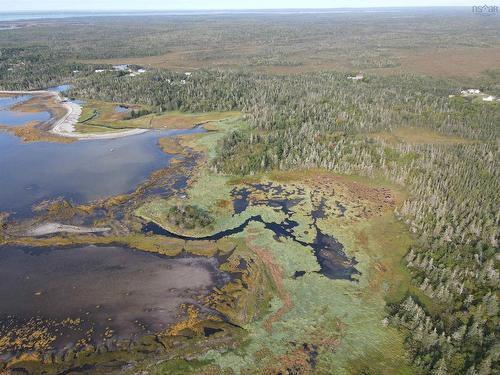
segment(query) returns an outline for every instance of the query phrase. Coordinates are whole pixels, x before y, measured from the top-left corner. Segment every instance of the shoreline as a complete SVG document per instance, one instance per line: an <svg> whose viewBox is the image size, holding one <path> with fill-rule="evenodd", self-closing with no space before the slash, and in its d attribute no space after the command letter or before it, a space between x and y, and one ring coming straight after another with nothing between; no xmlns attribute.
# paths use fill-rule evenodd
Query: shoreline
<svg viewBox="0 0 500 375"><path fill-rule="evenodd" d="M55 122L47 132L58 136L80 140L116 139L141 134L150 130L146 129L141 129L139 128L121 131L99 134L101 133L79 133L75 132L75 127L81 114L81 106L68 100L59 92L45 90L25 91L17 91L1 90L0 94L25 95L50 95L66 110L66 114L55 121ZM52 116L51 118L47 123L55 119Z"/></svg>

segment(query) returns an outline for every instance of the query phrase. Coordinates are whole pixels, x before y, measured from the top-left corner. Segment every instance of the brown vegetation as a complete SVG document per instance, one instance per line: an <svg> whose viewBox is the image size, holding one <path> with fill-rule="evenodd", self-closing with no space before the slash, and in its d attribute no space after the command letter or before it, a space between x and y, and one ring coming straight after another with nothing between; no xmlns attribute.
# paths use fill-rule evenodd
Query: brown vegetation
<svg viewBox="0 0 500 375"><path fill-rule="evenodd" d="M246 245L257 255L268 270L271 275L278 294L283 304L283 306L269 317L267 319L263 324L268 332L272 332L272 324L281 319L282 316L294 306L290 295L283 283L283 274L279 265L275 262L271 253L267 249L252 244L253 238L251 234L246 237Z"/></svg>

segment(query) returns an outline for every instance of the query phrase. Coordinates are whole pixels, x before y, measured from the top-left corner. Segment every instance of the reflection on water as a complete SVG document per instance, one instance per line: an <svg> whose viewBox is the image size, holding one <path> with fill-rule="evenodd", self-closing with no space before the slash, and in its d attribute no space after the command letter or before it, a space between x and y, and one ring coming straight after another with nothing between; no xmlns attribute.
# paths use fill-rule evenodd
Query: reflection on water
<svg viewBox="0 0 500 375"><path fill-rule="evenodd" d="M67 84L63 84L63 85L56 86L48 88L47 91L59 92L63 92L67 91L72 88L72 85Z"/></svg>
<svg viewBox="0 0 500 375"><path fill-rule="evenodd" d="M32 98L32 96L30 95L19 95L15 96L0 96L0 110L8 109L12 106L16 104L24 102Z"/></svg>
<svg viewBox="0 0 500 375"><path fill-rule="evenodd" d="M179 306L183 303L197 304L198 296L207 295L214 285L219 287L228 281L229 276L220 272L216 258L170 258L121 247L84 246L84 247L43 249L39 248L0 247L0 337L7 332L1 332L22 325L34 316L48 322L61 321L69 317L82 320L77 328L62 327L64 333L53 344L54 349L70 346L83 337L88 336L95 342L102 342L104 331L113 330L113 337L130 339L144 333L165 330L168 325L176 321Z"/></svg>
<svg viewBox="0 0 500 375"><path fill-rule="evenodd" d="M165 166L172 156L162 152L157 145L157 138L182 132L176 131L153 131L135 136L105 140L80 141L69 144L50 143L46 142L24 143L18 138L6 132L0 132L0 204L0 211L15 212L19 215L28 215L32 205L43 200L61 197L80 203L132 191L154 171Z"/></svg>
<svg viewBox="0 0 500 375"><path fill-rule="evenodd" d="M129 107L121 105L117 106L115 106L114 111L120 113L124 113L129 111L130 110Z"/></svg>

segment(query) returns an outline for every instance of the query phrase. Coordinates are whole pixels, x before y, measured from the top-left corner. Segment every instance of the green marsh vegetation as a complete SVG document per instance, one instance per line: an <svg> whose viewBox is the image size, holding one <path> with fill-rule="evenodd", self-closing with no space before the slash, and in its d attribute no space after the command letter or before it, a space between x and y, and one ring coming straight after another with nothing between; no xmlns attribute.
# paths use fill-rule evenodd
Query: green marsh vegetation
<svg viewBox="0 0 500 375"><path fill-rule="evenodd" d="M396 301L403 296L409 283L409 276L401 267L400 261L411 239L404 226L395 219L390 207L402 198L402 193L395 194L366 179L337 178L325 171L276 172L248 177L226 177L203 168L188 188L183 204L202 206L215 218L214 226L203 230L182 230L182 234L202 236L238 226L252 215L259 214L268 222L280 223L289 217L299 223L293 232L304 241L312 241L315 235L310 214L324 197L325 218L317 221L322 230L335 236L346 248L347 254L356 256L361 274L358 282L330 280L316 273L320 269L311 249L285 238L276 239L272 232L256 222L236 237L246 243L250 250L265 259L266 269L273 275L277 289L269 311L264 317L244 326L252 337L241 350L214 350L201 357L222 369L228 368L245 373L282 371L293 363L299 371L306 373L322 372L348 373L378 368L389 373L407 373L411 368L405 364L405 355L401 348L403 339L396 330L383 326L386 315L384 299L389 296ZM171 229L168 212L175 199L156 199L139 208L137 214ZM201 134L187 143L209 151L227 133L247 125L233 121L218 124L219 132ZM241 213L235 214L230 192L243 187L250 189L249 206ZM283 198L290 199L300 198L300 202L290 210L294 213L286 214L266 205L269 199ZM254 183L271 184L277 189L265 191L250 188ZM303 344L318 354L317 364L308 362L309 352L303 349ZM300 270L306 274L298 279L293 275ZM211 164L216 157L214 153L205 163ZM340 204L346 211L338 210Z"/></svg>

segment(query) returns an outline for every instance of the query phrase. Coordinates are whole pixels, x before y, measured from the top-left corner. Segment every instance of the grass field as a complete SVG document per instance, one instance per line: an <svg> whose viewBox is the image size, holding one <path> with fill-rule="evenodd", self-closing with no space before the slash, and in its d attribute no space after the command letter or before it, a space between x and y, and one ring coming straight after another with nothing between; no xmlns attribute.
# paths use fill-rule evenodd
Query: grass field
<svg viewBox="0 0 500 375"><path fill-rule="evenodd" d="M76 126L78 132L85 133L106 132L132 128L155 129L188 129L197 125L239 116L240 112L221 112L199 113L185 113L177 111L158 113L152 107L143 105L133 105L100 101L94 100L89 100L83 106L82 113ZM131 118L131 111L142 111L151 112L139 116L135 118ZM129 110L120 112L115 109L120 106Z"/></svg>

